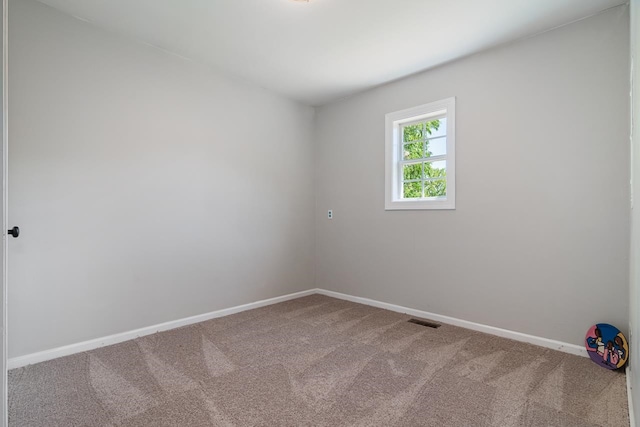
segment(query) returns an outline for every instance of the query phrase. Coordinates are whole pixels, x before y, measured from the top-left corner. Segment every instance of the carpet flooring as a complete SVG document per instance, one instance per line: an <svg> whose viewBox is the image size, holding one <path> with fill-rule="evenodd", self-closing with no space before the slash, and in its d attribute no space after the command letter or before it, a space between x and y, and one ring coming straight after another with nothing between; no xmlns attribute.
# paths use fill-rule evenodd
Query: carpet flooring
<svg viewBox="0 0 640 427"><path fill-rule="evenodd" d="M434 329L407 322L410 316L318 295L314 295L265 307L14 370L9 373L9 426L444 426L629 426L624 373L608 371L584 358L447 325Z"/></svg>

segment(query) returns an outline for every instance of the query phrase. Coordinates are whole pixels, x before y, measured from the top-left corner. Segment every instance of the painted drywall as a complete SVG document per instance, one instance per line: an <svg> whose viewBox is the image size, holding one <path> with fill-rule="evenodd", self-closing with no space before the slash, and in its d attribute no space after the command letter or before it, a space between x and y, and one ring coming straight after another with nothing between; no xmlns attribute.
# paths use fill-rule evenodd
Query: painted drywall
<svg viewBox="0 0 640 427"><path fill-rule="evenodd" d="M7 163L7 152L6 148L7 138L7 114L6 103L7 99L6 86L7 80L6 65L7 51L5 41L6 43L7 0L0 1L2 14L0 18L0 31L2 43L0 50L1 59L0 74L0 135L2 146L0 157L0 174L3 184L3 193L0 197L0 222L3 228L6 226L6 192L4 185L6 181ZM7 338L7 315L6 304L7 300L6 287L6 270L7 236L5 236L0 243L0 323L1 327L0 336L0 370L2 368L0 390L0 426L4 427L8 425L8 407Z"/></svg>
<svg viewBox="0 0 640 427"><path fill-rule="evenodd" d="M10 0L10 148L10 222L21 227L22 235L9 243L10 358L293 292L313 288L314 215L312 126L314 110L239 81L230 80L192 62L98 29L32 0Z"/></svg>
<svg viewBox="0 0 640 427"><path fill-rule="evenodd" d="M594 17L525 40L499 47L318 109L316 115L316 286L322 288L575 344L582 344L585 332L594 322L609 322L628 330L629 232L629 7L620 6ZM457 142L456 211L384 211L384 129L386 113L456 96ZM327 220L326 210L333 209L333 220Z"/></svg>
<svg viewBox="0 0 640 427"><path fill-rule="evenodd" d="M631 247L630 280L630 355L629 370L633 411L636 417L640 414L640 339L640 317L638 311L640 307L640 177L640 27L640 0L630 0L631 38L631 79L632 83L631 102L631 181L633 205L631 212Z"/></svg>

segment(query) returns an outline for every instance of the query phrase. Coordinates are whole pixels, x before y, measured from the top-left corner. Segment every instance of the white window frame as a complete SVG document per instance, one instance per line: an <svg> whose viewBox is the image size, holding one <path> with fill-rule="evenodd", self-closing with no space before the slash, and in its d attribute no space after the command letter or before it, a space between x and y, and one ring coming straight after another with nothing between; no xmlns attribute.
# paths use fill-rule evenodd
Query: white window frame
<svg viewBox="0 0 640 427"><path fill-rule="evenodd" d="M386 121L385 166L385 210L392 210L455 209L455 96L446 99L395 112L389 113L385 116ZM403 145L401 131L402 125L409 123L437 117L446 117L447 121L447 153L443 156L438 156L440 160L446 159L446 167L447 193L446 197L405 199L401 198L402 172L401 167Z"/></svg>

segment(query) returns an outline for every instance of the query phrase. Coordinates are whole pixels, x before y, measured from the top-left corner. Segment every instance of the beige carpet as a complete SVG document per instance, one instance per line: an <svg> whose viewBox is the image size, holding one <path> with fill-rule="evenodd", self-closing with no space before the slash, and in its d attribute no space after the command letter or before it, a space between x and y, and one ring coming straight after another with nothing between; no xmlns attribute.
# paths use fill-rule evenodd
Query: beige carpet
<svg viewBox="0 0 640 427"><path fill-rule="evenodd" d="M436 330L407 322L409 316L321 296L315 295L258 309L11 371L9 381L9 414L11 426L387 426L629 426L624 373L608 371L583 358L445 325Z"/></svg>

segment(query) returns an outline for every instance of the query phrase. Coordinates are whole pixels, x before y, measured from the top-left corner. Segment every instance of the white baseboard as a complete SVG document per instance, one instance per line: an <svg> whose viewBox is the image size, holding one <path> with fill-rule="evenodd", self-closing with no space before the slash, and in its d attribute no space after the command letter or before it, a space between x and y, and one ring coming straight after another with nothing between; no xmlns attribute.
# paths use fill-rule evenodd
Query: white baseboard
<svg viewBox="0 0 640 427"><path fill-rule="evenodd" d="M402 313L417 317L428 319L493 335L556 350L570 354L588 357L588 352L583 346L567 343L514 331L495 327L460 319L428 312L374 300L366 298L353 296L332 291L317 289L317 293L336 298Z"/></svg>
<svg viewBox="0 0 640 427"><path fill-rule="evenodd" d="M631 370L627 364L626 371L626 379L627 391L628 403L629 415L630 427L636 427L635 417L634 410L632 395L632 378L633 374Z"/></svg>
<svg viewBox="0 0 640 427"><path fill-rule="evenodd" d="M311 289L304 291L290 294L190 317L108 336L13 358L8 359L8 369L13 369L110 345L119 343L155 333L189 325L281 302L314 294L319 294L407 314L498 336L532 344L580 356L588 356L586 349L578 345L553 340L455 318L365 298L353 296L323 289Z"/></svg>
<svg viewBox="0 0 640 427"><path fill-rule="evenodd" d="M119 343L159 332L173 329L213 319L294 299L314 294L316 293L316 289L312 289L286 295L237 306L177 320L116 334L101 338L86 341L26 355L8 359L8 369L12 369L21 367L102 347Z"/></svg>

